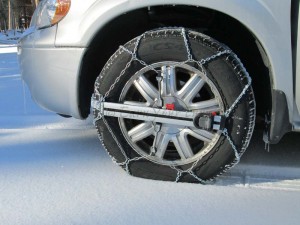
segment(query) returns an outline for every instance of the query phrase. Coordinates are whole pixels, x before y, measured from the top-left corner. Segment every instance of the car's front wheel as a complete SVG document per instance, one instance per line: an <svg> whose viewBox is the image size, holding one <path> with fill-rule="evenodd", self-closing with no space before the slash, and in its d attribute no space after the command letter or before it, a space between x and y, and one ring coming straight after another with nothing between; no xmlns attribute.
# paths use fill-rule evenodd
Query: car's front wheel
<svg viewBox="0 0 300 225"><path fill-rule="evenodd" d="M117 103L115 109L105 113L106 108L94 107L95 122L101 141L114 160L132 175L140 177L161 180L206 183L236 164L247 147L253 131L255 116L255 106L254 97L251 86L251 79L238 58L228 47L205 35L194 31L175 28L167 28L148 32L132 40L119 48L106 64L96 81L93 101L98 101L98 105L110 103Z"/></svg>

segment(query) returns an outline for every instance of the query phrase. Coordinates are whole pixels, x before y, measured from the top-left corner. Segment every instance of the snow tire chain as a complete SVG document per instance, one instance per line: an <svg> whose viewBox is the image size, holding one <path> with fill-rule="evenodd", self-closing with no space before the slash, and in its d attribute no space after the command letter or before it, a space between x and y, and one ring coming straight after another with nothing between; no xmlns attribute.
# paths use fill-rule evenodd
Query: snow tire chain
<svg viewBox="0 0 300 225"><path fill-rule="evenodd" d="M98 90L99 83L96 82L95 87L95 92L94 96L98 102L104 102L129 67L133 61L137 61L142 65L159 74L159 72L153 66L149 65L137 56L138 48L142 39L147 35L153 36L154 33L159 32L165 32L165 36L169 32L173 33L180 32L187 52L187 60L182 62L178 62L178 64L195 63L200 67L205 76L207 76L206 71L203 67L206 64L224 55L227 55L226 60L238 63L234 68L235 71L239 66L239 70L237 73L241 78L241 80L247 78L247 83L240 94L231 106L227 110L224 115L227 119L234 110L248 90L252 82L251 78L236 55L231 50L220 48L216 54L199 61L194 59L192 53L185 28L164 28L151 31L148 31L141 35L135 38L134 48L132 52L124 46L119 46L119 51L124 51L131 55L131 58L110 87L108 91L103 96ZM239 163L241 156L248 146L251 138L254 127L255 115L254 110L255 112L255 99L248 103L253 106L250 110L251 113L248 132L245 139L244 144L240 152L238 150L225 127L222 132L222 133L226 138L234 151L235 159L232 163L225 166L221 172L212 178L205 180L196 175L193 170L201 158L200 158L193 163L190 168L186 170L182 170L173 165L169 167L177 171L177 176L174 182L179 182L183 174L188 174L195 178L199 183L204 184L213 183L217 177L221 175ZM118 162L106 149L101 133L98 131L99 138L102 144L112 159L114 163L124 168L127 173L131 174L129 166L131 162L148 158L144 156L137 157L130 159L115 135L102 113L98 111L98 113L94 107L94 115L97 115L94 121L94 125L96 125L97 121L101 119L119 148L125 159L123 162ZM222 141L220 146L215 149L214 153L211 154L209 158L201 163L196 170L198 170L204 165L218 152L220 147L224 141ZM213 47L214 43L211 38L204 36L203 42L208 41L209 46Z"/></svg>

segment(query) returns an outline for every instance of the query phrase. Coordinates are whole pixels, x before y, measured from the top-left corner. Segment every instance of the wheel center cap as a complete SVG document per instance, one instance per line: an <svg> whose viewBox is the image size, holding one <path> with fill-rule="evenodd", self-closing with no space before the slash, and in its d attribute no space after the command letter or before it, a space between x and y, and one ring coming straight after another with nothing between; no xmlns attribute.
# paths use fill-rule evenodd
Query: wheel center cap
<svg viewBox="0 0 300 225"><path fill-rule="evenodd" d="M164 97L164 96L162 97L164 104L164 108L171 111L177 110L175 111L186 111L187 109L187 108L183 101L175 97L168 96ZM178 133L183 129L186 127L182 126L167 124L167 123L162 125L161 132L165 133L163 134L168 134L173 135Z"/></svg>
<svg viewBox="0 0 300 225"><path fill-rule="evenodd" d="M166 106L165 106L167 110L175 110L175 104L173 103L171 104L166 104Z"/></svg>
<svg viewBox="0 0 300 225"><path fill-rule="evenodd" d="M163 98L164 106L165 109L170 110L184 111L188 109L187 108L184 102L181 100L175 97L172 97L168 96L166 97L161 97Z"/></svg>

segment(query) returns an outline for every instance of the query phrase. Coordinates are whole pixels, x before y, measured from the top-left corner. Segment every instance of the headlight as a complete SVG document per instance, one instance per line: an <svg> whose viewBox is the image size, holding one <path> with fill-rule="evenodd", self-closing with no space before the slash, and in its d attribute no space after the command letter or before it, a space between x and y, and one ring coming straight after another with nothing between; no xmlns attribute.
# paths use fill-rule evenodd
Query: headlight
<svg viewBox="0 0 300 225"><path fill-rule="evenodd" d="M32 26L34 26L38 28L43 28L51 26L57 23L63 19L67 14L70 8L71 4L71 0L45 0L41 1L34 14L32 18L31 25Z"/></svg>

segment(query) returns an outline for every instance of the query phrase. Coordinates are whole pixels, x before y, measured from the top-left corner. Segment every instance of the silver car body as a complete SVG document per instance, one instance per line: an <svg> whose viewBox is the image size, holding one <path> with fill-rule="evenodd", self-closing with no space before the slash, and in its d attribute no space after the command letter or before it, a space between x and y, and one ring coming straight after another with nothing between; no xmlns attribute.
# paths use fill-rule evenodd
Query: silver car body
<svg viewBox="0 0 300 225"><path fill-rule="evenodd" d="M73 0L70 11L66 17L56 25L49 28L40 30L32 28L30 32L21 41L19 51L23 77L30 88L33 97L41 106L55 112L72 116L80 119L78 92L79 80L79 73L82 59L87 47L97 32L102 29L104 25L118 16L138 8L162 5L189 5L208 8L227 14L239 21L251 31L260 43L267 55L265 62L271 68L272 78L272 89L284 92L286 96L290 122L293 126L293 130L300 131L300 92L299 87L294 94L294 82L292 60L291 35L291 0L253 0L249 1L239 0L156 0L147 1L143 0ZM300 67L298 63L296 78L297 86L300 87Z"/></svg>

